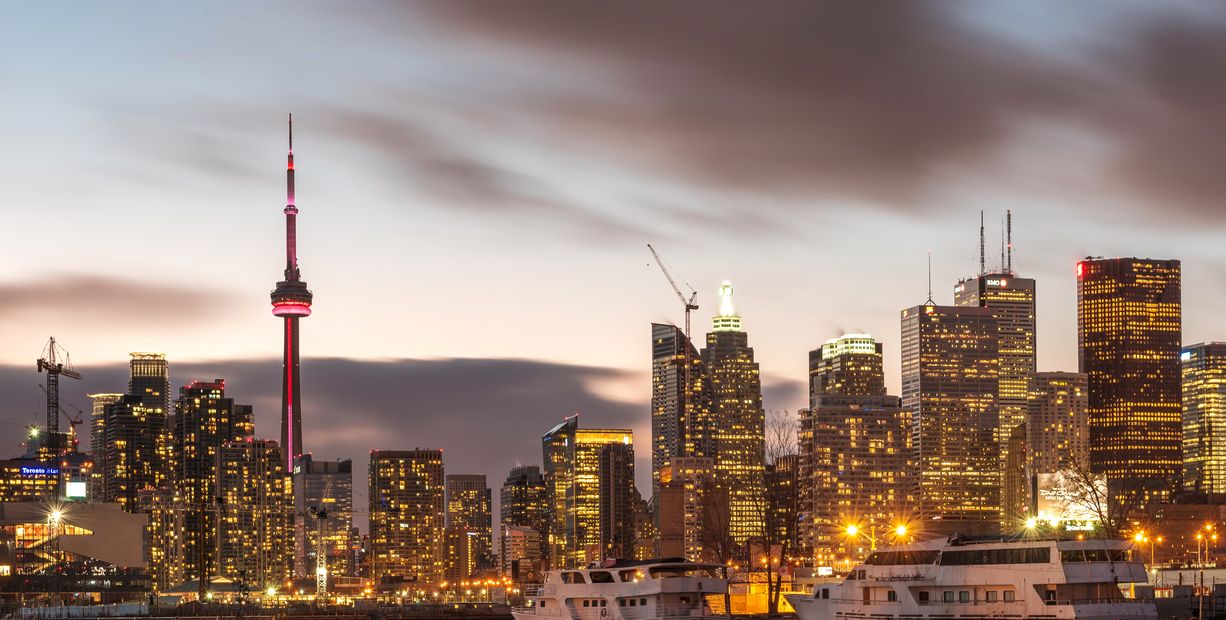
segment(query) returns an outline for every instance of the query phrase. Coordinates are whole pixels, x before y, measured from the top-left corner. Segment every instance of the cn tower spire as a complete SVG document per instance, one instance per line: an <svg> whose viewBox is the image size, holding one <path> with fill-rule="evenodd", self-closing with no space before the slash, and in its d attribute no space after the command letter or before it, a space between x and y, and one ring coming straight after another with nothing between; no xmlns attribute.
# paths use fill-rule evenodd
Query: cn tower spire
<svg viewBox="0 0 1226 620"><path fill-rule="evenodd" d="M287 160L287 203L283 210L286 220L286 264L283 280L279 282L271 294L273 314L284 319L283 378L283 397L281 435L281 446L284 452L286 472L292 472L295 459L304 452L302 445L301 414L301 393L299 363L299 319L310 315L313 295L302 280L297 258L296 235L296 220L298 209L295 204L295 176L292 141L292 113L289 118L289 150Z"/></svg>

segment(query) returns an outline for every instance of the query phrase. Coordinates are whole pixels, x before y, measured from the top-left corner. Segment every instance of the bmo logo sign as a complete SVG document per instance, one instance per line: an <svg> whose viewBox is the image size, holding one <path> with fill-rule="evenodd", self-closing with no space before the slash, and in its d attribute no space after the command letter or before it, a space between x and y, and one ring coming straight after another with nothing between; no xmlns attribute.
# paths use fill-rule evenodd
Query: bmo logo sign
<svg viewBox="0 0 1226 620"><path fill-rule="evenodd" d="M1007 287L1007 279L1000 278L998 279L987 279L986 283L988 286L999 287Z"/></svg>

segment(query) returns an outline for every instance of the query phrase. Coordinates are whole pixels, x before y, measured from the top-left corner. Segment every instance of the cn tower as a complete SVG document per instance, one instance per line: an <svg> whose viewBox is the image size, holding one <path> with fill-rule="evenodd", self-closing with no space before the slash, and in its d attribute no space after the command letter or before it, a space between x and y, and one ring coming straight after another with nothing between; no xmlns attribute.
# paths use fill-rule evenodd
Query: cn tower
<svg viewBox="0 0 1226 620"><path fill-rule="evenodd" d="M301 423L301 393L299 359L299 319L310 315L313 296L306 283L302 281L296 254L296 219L294 162L292 148L292 113L289 118L289 148L287 170L287 203L284 209L286 220L286 265L283 278L271 293L272 313L284 320L283 380L281 423L281 443L286 460L286 472L292 472L295 458L303 453Z"/></svg>

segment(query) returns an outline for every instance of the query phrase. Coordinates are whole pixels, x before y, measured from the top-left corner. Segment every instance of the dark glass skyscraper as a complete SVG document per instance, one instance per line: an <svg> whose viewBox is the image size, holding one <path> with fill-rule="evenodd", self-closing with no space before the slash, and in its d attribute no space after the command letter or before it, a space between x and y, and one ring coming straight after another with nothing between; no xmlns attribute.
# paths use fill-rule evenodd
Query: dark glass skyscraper
<svg viewBox="0 0 1226 620"><path fill-rule="evenodd" d="M917 465L916 506L925 528L933 532L994 533L1000 529L1001 511L1002 465L997 447L999 417L996 406L999 360L996 316L988 308L943 306L927 304L902 310L902 406L911 412L913 428L913 448Z"/></svg>
<svg viewBox="0 0 1226 620"><path fill-rule="evenodd" d="M536 540L541 549L537 558L546 558L549 510L546 482L539 466L527 465L512 468L500 490L500 524L504 526L518 526L532 528L538 535Z"/></svg>
<svg viewBox="0 0 1226 620"><path fill-rule="evenodd" d="M1088 258L1077 265L1079 370L1087 375L1091 466L1094 472L1106 475L1110 488L1140 485L1152 500L1168 497L1179 480L1181 465L1181 388L1180 367L1181 327L1181 269L1179 261L1131 258L1098 259Z"/></svg>
<svg viewBox="0 0 1226 620"><path fill-rule="evenodd" d="M479 569L489 568L492 564L492 495L484 474L448 474L446 478L446 499L447 505L446 526L450 528L459 528L466 532L469 541L470 553L466 555L473 565L465 567L464 577L474 574Z"/></svg>
<svg viewBox="0 0 1226 620"><path fill-rule="evenodd" d="M1002 466L1007 456L1007 442L1013 428L1025 422L1028 405L1029 378L1036 370L1036 291L1034 279L1016 277L1013 273L987 273L959 282L954 289L955 305L963 307L981 307L989 309L997 319L999 370L997 408L1000 417L996 442L1001 448Z"/></svg>

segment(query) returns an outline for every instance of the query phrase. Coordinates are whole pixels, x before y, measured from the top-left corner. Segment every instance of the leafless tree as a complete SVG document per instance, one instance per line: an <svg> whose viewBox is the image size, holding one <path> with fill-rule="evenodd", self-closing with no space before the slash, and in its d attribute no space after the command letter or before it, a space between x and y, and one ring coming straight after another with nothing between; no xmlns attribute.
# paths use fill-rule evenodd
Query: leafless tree
<svg viewBox="0 0 1226 620"><path fill-rule="evenodd" d="M713 496L704 498L702 526L702 543L710 561L717 562L723 566L723 575L725 582L730 583L729 574L729 566L735 557L737 546L731 535L730 524L730 511L726 493L721 489L711 489ZM730 619L732 615L730 587L726 587L724 593L724 603L725 615Z"/></svg>
<svg viewBox="0 0 1226 620"><path fill-rule="evenodd" d="M765 424L764 461L770 470L769 481L763 480L763 493L754 503L763 530L757 541L761 547L761 558L754 558L752 548L746 566L761 566L764 570L767 583L768 613L772 615L778 614L782 590L783 574L781 569L786 565L795 545L797 522L796 453L798 421L794 414L784 411L776 411L769 414Z"/></svg>
<svg viewBox="0 0 1226 620"><path fill-rule="evenodd" d="M1066 469L1059 473L1056 484L1051 492L1067 503L1073 511L1093 515L1100 525L1100 532L1104 537L1113 538L1120 537L1131 525L1134 516L1145 507L1150 490L1141 478L1106 478L1102 475L1094 473L1085 459L1073 458Z"/></svg>

